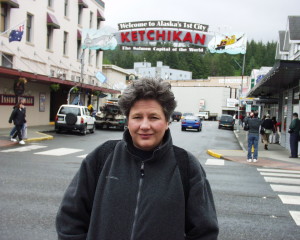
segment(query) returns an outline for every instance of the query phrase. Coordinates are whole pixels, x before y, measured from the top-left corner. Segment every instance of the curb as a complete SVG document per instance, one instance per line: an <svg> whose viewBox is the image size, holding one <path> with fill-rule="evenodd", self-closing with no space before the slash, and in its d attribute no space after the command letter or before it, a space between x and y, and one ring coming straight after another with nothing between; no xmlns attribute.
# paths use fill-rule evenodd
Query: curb
<svg viewBox="0 0 300 240"><path fill-rule="evenodd" d="M45 134L40 132L35 132L38 134L44 135L43 137L31 138L30 138L26 140L23 141L27 142L39 141L48 140L53 140L54 138L53 136Z"/></svg>
<svg viewBox="0 0 300 240"><path fill-rule="evenodd" d="M216 153L211 150L207 150L207 154L209 154L211 156L216 157L214 158L224 159L223 155L221 154Z"/></svg>

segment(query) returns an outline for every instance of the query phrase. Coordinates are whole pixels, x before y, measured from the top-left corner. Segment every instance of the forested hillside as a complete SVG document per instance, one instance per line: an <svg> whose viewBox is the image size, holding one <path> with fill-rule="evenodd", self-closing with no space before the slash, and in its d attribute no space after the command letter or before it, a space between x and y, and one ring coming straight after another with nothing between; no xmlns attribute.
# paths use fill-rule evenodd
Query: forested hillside
<svg viewBox="0 0 300 240"><path fill-rule="evenodd" d="M208 50L205 54L193 53L169 52L151 52L129 51L122 51L118 49L112 51L104 51L104 64L113 64L126 69L133 69L133 62L140 62L145 60L152 63L152 66L156 66L156 61L162 61L164 65L170 66L170 68L183 70L192 71L193 75L193 79L207 78L209 76L240 76L242 72L243 55L215 54L209 53ZM247 49L245 65L245 75L250 75L252 69L261 67L262 66L273 66L275 61L276 43L274 42L269 42L265 44L261 42L255 42L253 40L247 43Z"/></svg>

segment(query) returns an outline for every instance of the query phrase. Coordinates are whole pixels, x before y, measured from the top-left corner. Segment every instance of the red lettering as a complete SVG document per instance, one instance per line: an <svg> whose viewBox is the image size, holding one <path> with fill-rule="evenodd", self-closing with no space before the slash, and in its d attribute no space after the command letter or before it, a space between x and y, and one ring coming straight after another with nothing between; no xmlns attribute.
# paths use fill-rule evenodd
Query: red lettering
<svg viewBox="0 0 300 240"><path fill-rule="evenodd" d="M161 31L163 32L161 34L159 30L157 30L156 33L156 40L159 40L161 37L161 40L165 41L165 31Z"/></svg>
<svg viewBox="0 0 300 240"><path fill-rule="evenodd" d="M131 33L131 37L132 41L136 42L137 40L138 42L137 35L137 31L132 31Z"/></svg>
<svg viewBox="0 0 300 240"><path fill-rule="evenodd" d="M140 36L140 40L143 41L144 41L144 37L145 31L141 30L142 31L138 31L138 32Z"/></svg>
<svg viewBox="0 0 300 240"><path fill-rule="evenodd" d="M183 41L180 39L180 35L182 32L183 31L176 32L178 31L174 31L173 34L173 41L181 41L179 42Z"/></svg>
<svg viewBox="0 0 300 240"><path fill-rule="evenodd" d="M126 41L126 42L130 42L130 41L127 37L129 33L130 32L121 32L121 39L122 43Z"/></svg>
<svg viewBox="0 0 300 240"><path fill-rule="evenodd" d="M199 40L200 44L204 45L205 43L206 35L202 35L202 37L197 33L196 32L195 39L194 43L195 43L196 45Z"/></svg>
<svg viewBox="0 0 300 240"><path fill-rule="evenodd" d="M147 38L152 41L155 40L153 39L155 38L150 35L154 34L154 30L149 30L147 33Z"/></svg>
<svg viewBox="0 0 300 240"><path fill-rule="evenodd" d="M167 40L170 41L171 41L171 33L173 32L169 31L168 30L168 35Z"/></svg>
<svg viewBox="0 0 300 240"><path fill-rule="evenodd" d="M191 33L189 32L187 32L183 40L183 42L188 42L193 43L192 36L191 38Z"/></svg>

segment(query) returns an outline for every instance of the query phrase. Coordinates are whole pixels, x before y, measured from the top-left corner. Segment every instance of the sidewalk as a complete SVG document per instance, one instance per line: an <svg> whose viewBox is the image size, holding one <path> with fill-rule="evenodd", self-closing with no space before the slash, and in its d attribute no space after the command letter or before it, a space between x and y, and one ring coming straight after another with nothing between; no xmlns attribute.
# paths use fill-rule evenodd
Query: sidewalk
<svg viewBox="0 0 300 240"><path fill-rule="evenodd" d="M32 126L28 126L27 129L27 136L28 138L23 140L27 143L34 141L50 140L54 137L46 133L54 132L54 125L50 123L48 124L50 125ZM18 145L18 142L11 142L10 139L9 134L13 126L12 124L10 128L0 128L0 148L16 145Z"/></svg>
<svg viewBox="0 0 300 240"><path fill-rule="evenodd" d="M290 170L300 170L300 158L296 159L289 158L290 152L278 144L269 144L268 147L269 150L264 150L264 144L262 144L260 139L258 151L258 162L254 163L249 163L245 160L247 160L247 151L248 147L246 130L240 129L240 131L233 131L240 145L242 150L223 150L215 149L207 150L208 154L214 157L219 158L226 160L231 161L252 165L260 167L270 168L274 168Z"/></svg>

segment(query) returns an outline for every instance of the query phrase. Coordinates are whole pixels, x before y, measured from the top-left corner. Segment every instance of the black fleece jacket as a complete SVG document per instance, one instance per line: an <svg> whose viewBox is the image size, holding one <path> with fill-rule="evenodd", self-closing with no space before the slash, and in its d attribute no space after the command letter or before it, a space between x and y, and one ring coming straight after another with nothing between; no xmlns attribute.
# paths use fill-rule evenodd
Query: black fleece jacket
<svg viewBox="0 0 300 240"><path fill-rule="evenodd" d="M115 148L106 159L101 173L97 173L99 162L104 155L103 145L98 147L84 159L80 168L68 188L64 196L56 218L56 227L59 240L182 240L216 240L218 236L218 223L212 193L204 171L197 159L189 153L189 179L190 184L189 197L186 203L180 174L174 154L170 130L166 131L164 143L154 151L151 157L147 159L142 159L132 152L132 141L128 130L126 130L122 141L118 142ZM190 227L185 232L185 222Z"/></svg>

